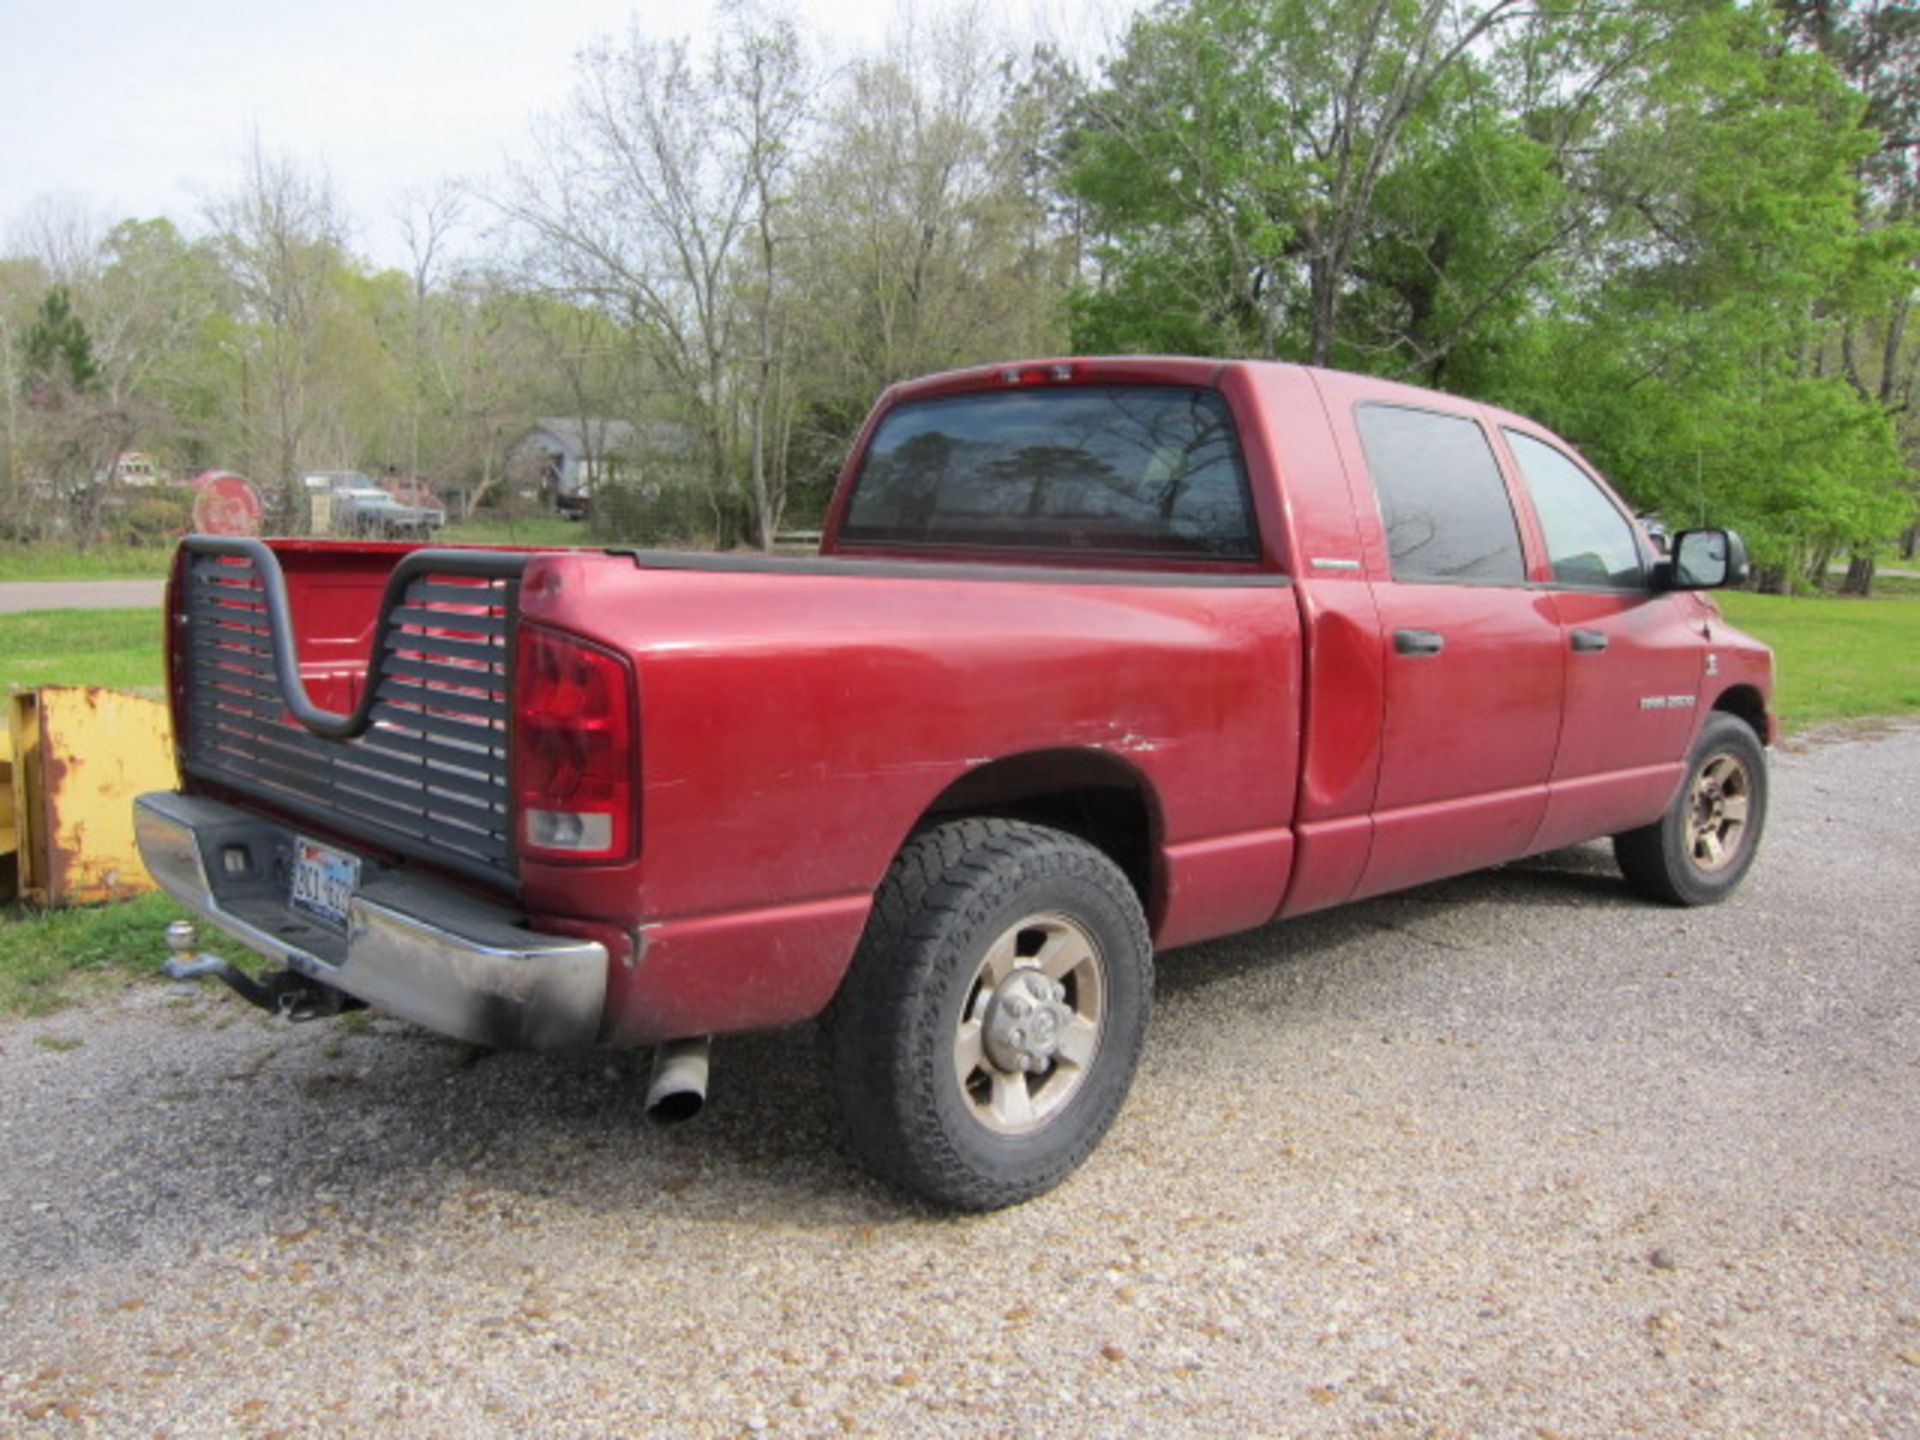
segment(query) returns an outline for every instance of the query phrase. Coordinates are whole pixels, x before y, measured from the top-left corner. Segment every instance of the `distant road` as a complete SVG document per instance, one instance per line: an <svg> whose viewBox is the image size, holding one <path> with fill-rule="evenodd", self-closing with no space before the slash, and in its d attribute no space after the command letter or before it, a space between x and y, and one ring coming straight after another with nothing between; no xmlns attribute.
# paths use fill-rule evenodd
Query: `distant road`
<svg viewBox="0 0 1920 1440"><path fill-rule="evenodd" d="M156 607L162 602L165 582L159 579L138 580L0 582L0 614L62 609L118 609Z"/></svg>

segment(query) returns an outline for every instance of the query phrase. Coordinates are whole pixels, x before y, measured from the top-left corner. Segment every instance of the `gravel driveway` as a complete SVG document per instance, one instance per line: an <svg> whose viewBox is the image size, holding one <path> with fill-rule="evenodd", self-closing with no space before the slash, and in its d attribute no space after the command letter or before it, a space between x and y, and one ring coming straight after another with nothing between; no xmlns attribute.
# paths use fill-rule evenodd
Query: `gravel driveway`
<svg viewBox="0 0 1920 1440"><path fill-rule="evenodd" d="M1165 957L1152 1048L1129 1108L1091 1165L1059 1191L1007 1214L954 1221L912 1208L853 1173L836 1152L812 1036L799 1032L722 1044L708 1113L677 1132L643 1124L639 1058L478 1055L388 1021L285 1028L228 999L155 983L50 1020L0 1023L0 1432L20 1434L819 1435L1920 1436L1920 726L1779 756L1774 827L1748 887L1720 911L1674 912L1631 899L1594 846Z"/></svg>

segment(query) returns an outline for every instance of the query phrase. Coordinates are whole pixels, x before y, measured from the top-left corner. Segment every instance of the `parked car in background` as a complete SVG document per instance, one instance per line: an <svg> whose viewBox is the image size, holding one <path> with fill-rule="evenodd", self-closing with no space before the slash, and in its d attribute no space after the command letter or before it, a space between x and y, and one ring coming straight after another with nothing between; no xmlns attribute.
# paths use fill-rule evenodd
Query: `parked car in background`
<svg viewBox="0 0 1920 1440"><path fill-rule="evenodd" d="M326 522L322 525L316 513L316 526L334 534L381 539L428 538L446 524L446 513L443 507L407 504L388 493L362 472L348 471L308 472L302 483L311 494L328 496Z"/></svg>
<svg viewBox="0 0 1920 1440"><path fill-rule="evenodd" d="M401 504L444 513L449 507L426 481L414 475L404 475L390 470L377 481L378 485Z"/></svg>

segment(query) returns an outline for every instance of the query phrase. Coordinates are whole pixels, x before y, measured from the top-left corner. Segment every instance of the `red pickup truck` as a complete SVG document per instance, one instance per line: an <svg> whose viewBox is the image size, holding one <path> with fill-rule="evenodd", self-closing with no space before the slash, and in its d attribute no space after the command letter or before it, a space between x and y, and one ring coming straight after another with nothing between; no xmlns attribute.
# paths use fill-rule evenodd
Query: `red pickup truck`
<svg viewBox="0 0 1920 1440"><path fill-rule="evenodd" d="M169 893L283 969L256 979L196 950L191 925L176 926L174 973L218 975L259 1003L302 1017L367 1002L451 1037L522 1048L660 1045L654 1095L666 1111L698 1107L711 1035L822 1018L848 1147L879 1175L951 1207L992 1208L1042 1192L1084 1159L1120 1110L1145 1039L1154 952L1605 835L1635 889L1683 905L1721 900L1753 861L1766 813L1771 656L1696 592L1736 579L1745 559L1729 531L1686 531L1663 556L1571 447L1526 419L1448 395L1287 364L1132 358L1055 360L973 369L899 385L883 395L850 456L816 557L459 549L191 537L181 545L167 598L171 699L182 787L137 802L147 865Z"/></svg>

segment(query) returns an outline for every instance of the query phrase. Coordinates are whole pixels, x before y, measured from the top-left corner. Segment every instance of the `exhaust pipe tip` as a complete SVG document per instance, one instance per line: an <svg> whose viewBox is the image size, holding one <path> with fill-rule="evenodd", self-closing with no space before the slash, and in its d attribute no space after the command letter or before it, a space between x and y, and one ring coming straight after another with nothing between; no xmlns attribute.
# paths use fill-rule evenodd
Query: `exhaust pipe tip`
<svg viewBox="0 0 1920 1440"><path fill-rule="evenodd" d="M648 1118L660 1125L678 1124L693 1118L704 1106L710 1070L710 1036L669 1041L656 1048L645 1108Z"/></svg>
<svg viewBox="0 0 1920 1440"><path fill-rule="evenodd" d="M693 1091L681 1090L654 1097L650 1094L647 1115L654 1123L663 1127L683 1123L695 1117L704 1106L704 1095Z"/></svg>

